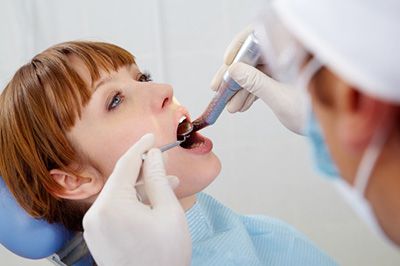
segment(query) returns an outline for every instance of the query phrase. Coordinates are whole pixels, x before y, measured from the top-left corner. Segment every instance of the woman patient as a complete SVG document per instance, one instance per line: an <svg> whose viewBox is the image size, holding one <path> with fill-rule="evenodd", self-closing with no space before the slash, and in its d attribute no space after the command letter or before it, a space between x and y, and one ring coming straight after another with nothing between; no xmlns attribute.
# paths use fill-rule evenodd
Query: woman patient
<svg viewBox="0 0 400 266"><path fill-rule="evenodd" d="M148 75L140 71L133 56L125 50L112 44L96 42L67 42L52 47L34 57L30 62L19 69L1 94L0 103L0 173L21 206L32 216L43 218L51 223L57 222L72 230L82 230L82 218L102 188L120 156L146 133L154 133L157 147L176 141L177 127L183 118L190 120L189 112L174 99L171 85L152 82ZM212 151L212 141L199 134L184 147L177 147L166 152L165 163L167 174L179 177L180 183L175 192L186 212L193 243L192 265L334 265L333 261L293 228L275 219L259 216L240 216L201 191L213 181L220 171L220 161Z"/></svg>

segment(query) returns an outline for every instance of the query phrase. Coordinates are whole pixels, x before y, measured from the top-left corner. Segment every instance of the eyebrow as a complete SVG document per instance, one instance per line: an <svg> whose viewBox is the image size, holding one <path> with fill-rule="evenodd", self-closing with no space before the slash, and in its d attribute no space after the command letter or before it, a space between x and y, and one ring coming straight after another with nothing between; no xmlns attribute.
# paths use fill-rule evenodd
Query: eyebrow
<svg viewBox="0 0 400 266"><path fill-rule="evenodd" d="M94 85L93 88L94 86L94 91L95 91L101 86L108 82L110 82L113 78L112 76L108 76L104 78L97 82L96 81Z"/></svg>

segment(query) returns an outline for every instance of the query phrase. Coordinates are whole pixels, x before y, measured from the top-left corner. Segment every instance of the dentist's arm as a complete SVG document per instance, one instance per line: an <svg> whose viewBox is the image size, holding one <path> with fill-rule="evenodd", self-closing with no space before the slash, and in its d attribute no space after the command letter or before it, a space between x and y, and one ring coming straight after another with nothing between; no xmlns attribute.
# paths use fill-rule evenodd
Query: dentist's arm
<svg viewBox="0 0 400 266"><path fill-rule="evenodd" d="M217 91L220 85L224 73L228 70L229 74L243 89L238 92L229 102L227 108L229 112L233 113L238 111L243 112L249 108L257 98L260 98L275 114L284 126L290 130L298 134L303 134L303 127L305 123L306 115L306 103L300 90L301 89L291 88L274 80L260 70L244 63L232 63L233 60L243 43L252 30L251 28L248 28L236 36L226 50L223 64L217 72L212 80L211 87L213 90Z"/></svg>
<svg viewBox="0 0 400 266"><path fill-rule="evenodd" d="M112 174L94 203L83 218L84 238L91 253L98 265L104 266L119 265L150 265L185 266L190 264L191 254L191 242L187 224L183 210L171 187L170 183L175 186L179 183L177 178L166 176L161 153L159 149L151 149L148 153L142 168L142 154L149 150L154 144L154 135L147 134L128 150L118 161ZM149 200L149 205L144 204L138 200L135 187L141 168L143 173L145 191Z"/></svg>

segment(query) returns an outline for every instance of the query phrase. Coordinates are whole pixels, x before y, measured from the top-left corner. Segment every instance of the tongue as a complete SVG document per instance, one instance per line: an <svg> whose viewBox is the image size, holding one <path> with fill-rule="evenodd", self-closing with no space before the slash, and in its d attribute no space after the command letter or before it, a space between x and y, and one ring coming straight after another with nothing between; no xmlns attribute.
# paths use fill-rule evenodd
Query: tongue
<svg viewBox="0 0 400 266"><path fill-rule="evenodd" d="M199 154L204 154L209 153L212 149L213 145L210 139L207 138L196 132L195 132L193 133L192 133L188 139L186 139L182 144L181 142L181 147L182 147L192 153Z"/></svg>

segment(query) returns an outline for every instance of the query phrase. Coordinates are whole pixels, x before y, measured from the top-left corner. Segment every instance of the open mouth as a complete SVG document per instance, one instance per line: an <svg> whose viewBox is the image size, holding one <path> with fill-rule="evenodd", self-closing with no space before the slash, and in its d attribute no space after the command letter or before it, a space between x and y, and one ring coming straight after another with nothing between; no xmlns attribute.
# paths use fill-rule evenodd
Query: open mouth
<svg viewBox="0 0 400 266"><path fill-rule="evenodd" d="M206 138L196 132L192 132L188 135L186 135L186 140L180 144L181 147L187 149L194 149L199 147L205 143L206 139ZM192 128L192 124L191 123L187 117L182 117L179 123L177 130L177 138L178 140L182 140L186 132L190 131L190 128Z"/></svg>

